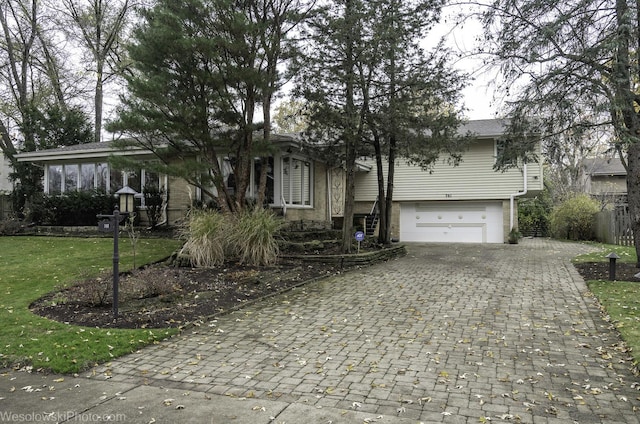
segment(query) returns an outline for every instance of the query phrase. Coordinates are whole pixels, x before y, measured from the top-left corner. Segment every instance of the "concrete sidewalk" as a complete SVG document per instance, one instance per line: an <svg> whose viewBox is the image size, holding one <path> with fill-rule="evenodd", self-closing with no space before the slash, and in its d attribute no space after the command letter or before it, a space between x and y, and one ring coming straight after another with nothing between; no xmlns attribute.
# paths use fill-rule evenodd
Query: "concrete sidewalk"
<svg viewBox="0 0 640 424"><path fill-rule="evenodd" d="M617 334L602 318L595 300L589 296L585 285L568 260L591 249L587 246L530 238L519 245L408 245L408 256L304 286L289 293L234 312L184 334L73 377L7 371L0 376L0 422L111 421L133 423L409 423L426 422L463 423L494 422L551 423L640 423L640 378L633 376L628 355L621 350Z"/></svg>

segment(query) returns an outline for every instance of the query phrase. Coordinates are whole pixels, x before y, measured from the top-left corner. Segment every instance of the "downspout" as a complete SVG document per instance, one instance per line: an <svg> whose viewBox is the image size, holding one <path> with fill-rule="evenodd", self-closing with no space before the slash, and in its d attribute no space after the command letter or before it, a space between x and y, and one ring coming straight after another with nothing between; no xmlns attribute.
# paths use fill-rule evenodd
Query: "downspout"
<svg viewBox="0 0 640 424"><path fill-rule="evenodd" d="M331 223L332 221L332 204L331 199L332 195L331 184L331 168L325 166L327 170L326 175L326 182L327 188L325 191L327 194L327 222ZM330 227L333 227L332 223Z"/></svg>
<svg viewBox="0 0 640 424"><path fill-rule="evenodd" d="M510 196L510 231L514 229L514 201L515 197L521 196L526 194L528 185L527 180L527 164L523 164L523 190L512 194Z"/></svg>

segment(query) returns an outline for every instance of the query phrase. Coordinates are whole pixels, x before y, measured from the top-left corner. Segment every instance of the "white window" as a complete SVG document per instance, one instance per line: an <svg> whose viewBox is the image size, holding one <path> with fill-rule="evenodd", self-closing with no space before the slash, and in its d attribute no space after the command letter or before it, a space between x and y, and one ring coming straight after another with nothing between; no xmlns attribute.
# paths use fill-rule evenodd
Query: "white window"
<svg viewBox="0 0 640 424"><path fill-rule="evenodd" d="M101 192L107 192L107 187L109 187L109 169L108 164L104 163L96 163L96 189Z"/></svg>
<svg viewBox="0 0 640 424"><path fill-rule="evenodd" d="M79 175L79 166L75 164L64 165L64 192L76 191L78 189Z"/></svg>
<svg viewBox="0 0 640 424"><path fill-rule="evenodd" d="M114 193L126 185L137 191L138 205L144 207L144 187L159 189L164 186L158 173L140 169L132 171L122 171L113 169L106 163L83 163L81 164L54 164L48 165L45 177L45 192L51 195L57 195L78 190L86 191L97 190L103 192Z"/></svg>
<svg viewBox="0 0 640 424"><path fill-rule="evenodd" d="M85 191L90 191L95 189L96 187L95 185L96 165L91 163L92 164L80 164L80 190Z"/></svg>
<svg viewBox="0 0 640 424"><path fill-rule="evenodd" d="M267 168L266 176L265 202L268 204L274 204L274 157L268 157L264 165L260 157L253 160L253 180L254 182L251 195L254 197L258 197L260 178L263 165Z"/></svg>
<svg viewBox="0 0 640 424"><path fill-rule="evenodd" d="M285 203L290 206L312 206L312 166L311 162L306 160L292 157L282 157L282 195Z"/></svg>
<svg viewBox="0 0 640 424"><path fill-rule="evenodd" d="M62 193L62 165L49 165L48 170L47 177L47 193L54 195Z"/></svg>

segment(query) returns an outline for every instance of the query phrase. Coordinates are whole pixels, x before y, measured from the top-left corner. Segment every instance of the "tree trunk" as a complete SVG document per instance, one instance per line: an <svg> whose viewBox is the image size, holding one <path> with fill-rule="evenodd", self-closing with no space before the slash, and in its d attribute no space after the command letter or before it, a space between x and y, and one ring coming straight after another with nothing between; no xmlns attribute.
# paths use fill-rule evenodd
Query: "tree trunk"
<svg viewBox="0 0 640 424"><path fill-rule="evenodd" d="M270 146L271 142L271 110L270 112L271 104L271 87L269 84L269 93L265 94L263 101L263 141L266 149ZM268 163L268 156L264 153L261 157L261 162L258 193L257 202L259 207L263 207L265 202L266 194Z"/></svg>
<svg viewBox="0 0 640 424"><path fill-rule="evenodd" d="M380 137L377 133L374 136L374 146L376 158L376 169L377 173L378 195L379 222L378 243L380 244L386 244L385 237L389 223L386 207L386 200L384 184L383 161Z"/></svg>
<svg viewBox="0 0 640 424"><path fill-rule="evenodd" d="M618 123L619 136L627 145L627 198L632 231L634 236L634 244L638 257L636 265L640 268L640 142L638 138L640 134L640 120L636 108L636 96L632 88L632 80L630 72L631 66L631 45L632 35L630 30L632 22L629 7L626 0L616 0L617 36L616 54L613 69L615 93L612 117L613 121Z"/></svg>
<svg viewBox="0 0 640 424"><path fill-rule="evenodd" d="M94 104L95 109L94 134L94 140L96 143L101 141L102 116L103 104L103 80L102 67L101 62L99 62L97 70L96 85L95 89Z"/></svg>
<svg viewBox="0 0 640 424"><path fill-rule="evenodd" d="M341 248L343 253L350 253L352 246L355 188L355 165L357 154L357 122L355 103L355 74L354 43L353 34L355 30L354 9L354 5L352 0L347 0L345 4L345 19L346 45L343 71L346 79L345 83L345 117L344 138L346 154L345 165L346 174L344 216L342 232L342 239Z"/></svg>
<svg viewBox="0 0 640 424"><path fill-rule="evenodd" d="M384 244L387 245L391 243L391 222L393 199L395 169L396 147L397 142L395 137L393 134L389 140L388 174L387 175L387 187L384 207L388 218L388 224L385 230L385 240Z"/></svg>
<svg viewBox="0 0 640 424"><path fill-rule="evenodd" d="M640 258L640 142L636 142L629 145L628 150L627 190L628 204L631 227L633 234L636 253L638 258ZM640 269L640 259L638 259L636 264Z"/></svg>

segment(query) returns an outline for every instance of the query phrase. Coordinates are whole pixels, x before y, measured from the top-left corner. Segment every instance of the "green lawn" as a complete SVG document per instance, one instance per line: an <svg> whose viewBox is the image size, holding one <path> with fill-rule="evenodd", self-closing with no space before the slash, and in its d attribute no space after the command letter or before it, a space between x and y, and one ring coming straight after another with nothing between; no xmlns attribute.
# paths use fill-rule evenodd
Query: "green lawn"
<svg viewBox="0 0 640 424"><path fill-rule="evenodd" d="M635 263L637 258L634 246L624 246L605 244L594 243L593 246L600 249L600 250L590 253L581 255L575 258L573 262L607 262L608 260L606 257L609 253L614 252L621 258L616 261L626 263Z"/></svg>
<svg viewBox="0 0 640 424"><path fill-rule="evenodd" d="M0 367L22 364L63 373L77 372L93 365L133 351L143 346L177 333L176 329L132 330L99 329L79 327L56 322L32 314L28 308L29 304L43 295L83 277L111 270L112 266L113 242L112 238L20 237L0 237ZM137 242L135 265L158 261L170 255L181 243L176 240L160 239L142 239ZM133 262L133 251L128 238L124 236L120 238L120 271L131 270Z"/></svg>
<svg viewBox="0 0 640 424"><path fill-rule="evenodd" d="M609 281L601 280L586 281L589 289L596 296L627 344L632 350L636 365L640 364L640 282ZM634 247L607 245L597 245L603 250L575 258L575 262L607 262L606 255L611 252L617 253L621 258L617 261L635 263L637 259Z"/></svg>

